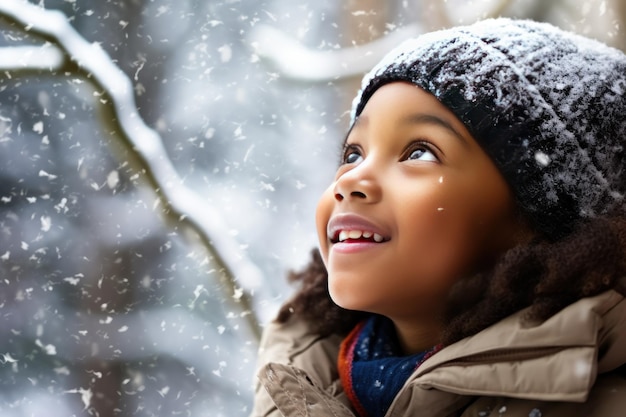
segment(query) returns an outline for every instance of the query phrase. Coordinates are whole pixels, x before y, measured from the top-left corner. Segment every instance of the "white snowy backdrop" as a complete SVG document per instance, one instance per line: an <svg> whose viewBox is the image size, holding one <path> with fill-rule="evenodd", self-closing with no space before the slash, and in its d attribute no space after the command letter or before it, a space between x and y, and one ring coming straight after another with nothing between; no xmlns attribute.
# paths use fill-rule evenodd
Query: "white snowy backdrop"
<svg viewBox="0 0 626 417"><path fill-rule="evenodd" d="M317 199L332 177L346 125L348 108L361 74L398 40L430 30L500 14L549 21L625 49L626 1L475 0L422 1L330 0L299 2L284 0L1 0L0 11L0 413L4 416L246 416L250 410L255 356L260 328L292 290L285 283L285 271L303 266L316 242L312 217ZM129 101L125 101L117 67L127 76ZM63 12L62 24L51 14L40 14L48 9Z"/></svg>

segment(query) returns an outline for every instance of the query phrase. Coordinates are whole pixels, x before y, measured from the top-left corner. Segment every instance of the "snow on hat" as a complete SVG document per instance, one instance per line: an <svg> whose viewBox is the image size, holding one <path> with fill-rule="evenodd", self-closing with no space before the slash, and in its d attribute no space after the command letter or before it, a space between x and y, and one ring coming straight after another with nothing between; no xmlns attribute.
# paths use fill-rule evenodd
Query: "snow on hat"
<svg viewBox="0 0 626 417"><path fill-rule="evenodd" d="M405 42L392 51L364 77L361 89L353 102L352 121L358 116L373 93L384 84L396 81L408 81L431 93L457 116L496 164L511 187L522 210L537 230L553 240L567 235L580 220L615 211L623 212L626 206L626 54L599 42L561 30L549 24L530 21L500 18L481 21L472 25L433 32Z"/></svg>

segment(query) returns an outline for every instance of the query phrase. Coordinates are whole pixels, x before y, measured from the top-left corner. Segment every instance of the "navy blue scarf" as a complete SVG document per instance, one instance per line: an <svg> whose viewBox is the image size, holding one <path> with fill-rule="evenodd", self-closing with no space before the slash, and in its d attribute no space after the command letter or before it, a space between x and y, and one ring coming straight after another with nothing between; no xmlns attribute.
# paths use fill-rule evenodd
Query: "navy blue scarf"
<svg viewBox="0 0 626 417"><path fill-rule="evenodd" d="M392 402L404 384L421 363L437 351L438 347L416 354L403 357L392 321L384 317L375 315L357 325L354 329L342 343L338 360L340 377L345 391L358 413L362 417L384 417Z"/></svg>

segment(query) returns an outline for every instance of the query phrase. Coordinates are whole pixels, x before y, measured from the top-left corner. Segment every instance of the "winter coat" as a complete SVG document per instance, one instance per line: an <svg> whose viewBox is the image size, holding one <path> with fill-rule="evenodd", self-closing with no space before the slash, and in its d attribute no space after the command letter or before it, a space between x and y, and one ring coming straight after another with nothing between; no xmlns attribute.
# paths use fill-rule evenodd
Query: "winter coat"
<svg viewBox="0 0 626 417"><path fill-rule="evenodd" d="M543 417L578 416L621 417L626 415L626 299L614 291L577 301L541 324L531 325L522 320L523 310L474 335L448 346L424 362L412 375L400 391L387 412L387 417L411 416L430 417L456 416L469 417ZM335 335L323 339L309 332L305 323L294 318L284 324L272 323L265 330L259 354L259 369L252 417L305 416L352 417L356 415L342 388L336 365L341 336Z"/></svg>

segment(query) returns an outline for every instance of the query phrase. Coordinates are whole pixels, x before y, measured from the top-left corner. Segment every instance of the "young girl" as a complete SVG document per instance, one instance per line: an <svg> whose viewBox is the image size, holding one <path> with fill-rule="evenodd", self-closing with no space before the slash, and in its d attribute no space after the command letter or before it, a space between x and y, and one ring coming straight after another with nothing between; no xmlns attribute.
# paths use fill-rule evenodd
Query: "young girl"
<svg viewBox="0 0 626 417"><path fill-rule="evenodd" d="M316 216L320 245L307 269L291 277L302 286L264 332L253 416L533 416L624 416L626 405L626 55L602 44L537 22L496 19L424 35L399 46L366 76L353 107L353 117L334 181L320 199Z"/></svg>

